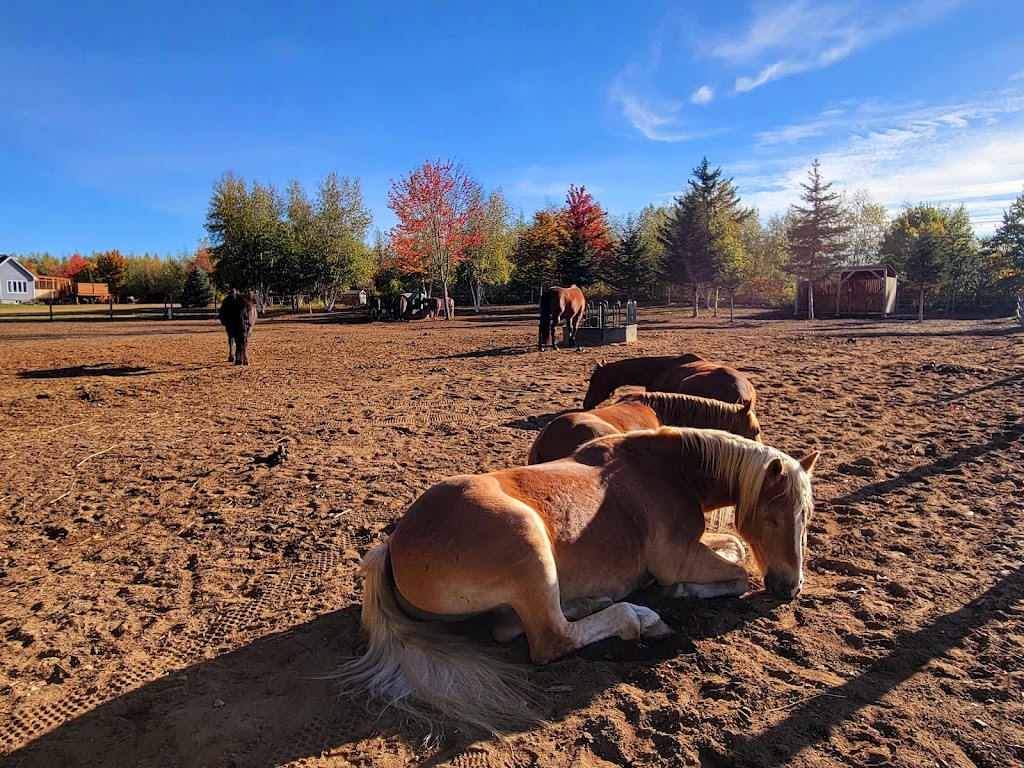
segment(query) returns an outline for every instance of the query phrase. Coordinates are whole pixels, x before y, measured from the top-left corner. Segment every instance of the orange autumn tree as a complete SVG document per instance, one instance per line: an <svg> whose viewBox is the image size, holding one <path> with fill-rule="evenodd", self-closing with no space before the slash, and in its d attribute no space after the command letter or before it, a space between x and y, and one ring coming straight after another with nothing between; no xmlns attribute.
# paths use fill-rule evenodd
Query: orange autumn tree
<svg viewBox="0 0 1024 768"><path fill-rule="evenodd" d="M446 318L450 319L448 300L448 286L455 273L455 265L466 258L466 250L480 243L481 233L474 223L479 220L483 196L480 185L470 178L462 166L453 162L428 162L398 181L392 181L392 189L388 195L388 205L399 219L390 234L395 266L405 272L432 275L441 282Z"/></svg>

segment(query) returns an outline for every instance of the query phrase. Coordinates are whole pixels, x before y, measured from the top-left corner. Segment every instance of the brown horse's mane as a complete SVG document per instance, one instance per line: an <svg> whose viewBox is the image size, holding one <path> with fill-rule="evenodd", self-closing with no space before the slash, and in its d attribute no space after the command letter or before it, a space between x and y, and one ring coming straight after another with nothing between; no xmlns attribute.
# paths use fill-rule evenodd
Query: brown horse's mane
<svg viewBox="0 0 1024 768"><path fill-rule="evenodd" d="M722 416L729 416L732 420L749 410L742 404L732 404L688 394L652 392L628 394L619 399L616 403L639 403L651 408L663 426L693 426L697 424L713 424L722 423Z"/></svg>

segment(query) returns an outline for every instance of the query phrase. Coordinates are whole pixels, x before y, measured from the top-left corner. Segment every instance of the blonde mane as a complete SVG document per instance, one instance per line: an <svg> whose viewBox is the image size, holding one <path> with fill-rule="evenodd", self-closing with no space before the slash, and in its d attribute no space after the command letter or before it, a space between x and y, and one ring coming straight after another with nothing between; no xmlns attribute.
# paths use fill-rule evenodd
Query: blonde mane
<svg viewBox="0 0 1024 768"><path fill-rule="evenodd" d="M772 447L720 430L662 427L658 432L679 435L684 453L691 451L697 454L704 469L721 480L729 482L737 498L735 520L737 530L746 526L756 512L758 500L769 463L776 458L782 462L786 481L786 496L803 509L810 509L811 491L809 479L795 459Z"/></svg>
<svg viewBox="0 0 1024 768"><path fill-rule="evenodd" d="M688 394L652 392L630 394L620 398L618 402L634 402L643 404L652 409L658 417L661 424L667 426L687 426L708 428L714 425L721 425L726 417L734 425L738 416L749 412L743 404L732 404Z"/></svg>

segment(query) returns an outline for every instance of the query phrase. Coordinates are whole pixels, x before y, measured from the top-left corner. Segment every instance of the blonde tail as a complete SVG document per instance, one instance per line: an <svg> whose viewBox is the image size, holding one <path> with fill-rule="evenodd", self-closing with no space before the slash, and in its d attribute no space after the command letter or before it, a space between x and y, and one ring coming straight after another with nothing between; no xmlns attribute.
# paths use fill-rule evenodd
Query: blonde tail
<svg viewBox="0 0 1024 768"><path fill-rule="evenodd" d="M412 619L403 612L395 599L388 546L386 542L370 550L363 558L361 567L364 584L361 622L369 637L367 652L363 657L349 661L333 676L345 690L361 689L387 706L395 708L432 727L444 719L499 734L538 720L526 701L527 686L522 667L498 661L467 641L443 630L435 624Z"/></svg>

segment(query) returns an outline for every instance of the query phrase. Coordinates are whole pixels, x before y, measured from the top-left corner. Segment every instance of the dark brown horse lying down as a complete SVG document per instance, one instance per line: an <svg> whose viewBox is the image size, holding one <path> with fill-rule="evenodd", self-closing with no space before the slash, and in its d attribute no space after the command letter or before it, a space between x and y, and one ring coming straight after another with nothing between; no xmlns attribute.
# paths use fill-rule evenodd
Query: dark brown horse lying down
<svg viewBox="0 0 1024 768"><path fill-rule="evenodd" d="M640 430L655 429L661 426L684 426L708 429L720 429L751 439L760 441L760 425L749 404L732 404L691 395L655 392L625 395L613 405L595 410L561 414L543 428L530 450L528 461L530 465L560 459L570 455L580 446L595 438Z"/></svg>
<svg viewBox="0 0 1024 768"><path fill-rule="evenodd" d="M812 511L811 472L817 452L798 461L770 447L722 431L666 428L592 440L567 459L479 475L462 475L443 480L422 494L403 515L390 538L363 557L362 623L369 637L366 655L345 665L337 675L343 685L367 691L387 704L429 722L429 713L496 732L528 716L521 694L509 676L510 670L469 642L444 631L439 621L489 614L494 638L505 643L525 633L533 662L543 664L603 638L660 637L672 631L652 609L622 601L639 586L656 581L680 597L705 598L742 595L748 587L743 545L733 535L705 534L705 512L735 505L737 532L750 547L768 592L788 600L802 589L806 523Z"/></svg>
<svg viewBox="0 0 1024 768"><path fill-rule="evenodd" d="M754 409L756 398L753 386L743 374L731 367L712 363L695 354L686 354L680 356L640 357L599 365L592 374L583 405L584 409L592 409L610 396L618 387L630 385L645 387L648 391L671 392L689 394L730 403L749 403Z"/></svg>

